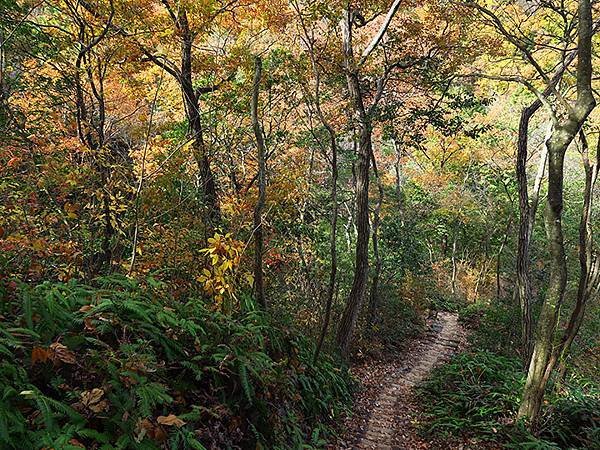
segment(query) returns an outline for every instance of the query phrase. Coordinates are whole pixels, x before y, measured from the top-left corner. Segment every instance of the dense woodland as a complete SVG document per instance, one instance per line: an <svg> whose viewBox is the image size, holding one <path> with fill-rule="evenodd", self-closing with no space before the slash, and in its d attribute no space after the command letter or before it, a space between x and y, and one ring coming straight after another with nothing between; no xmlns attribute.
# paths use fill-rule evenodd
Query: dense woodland
<svg viewBox="0 0 600 450"><path fill-rule="evenodd" d="M600 261L595 236L600 158L600 121L596 107L600 75L600 3L587 0L0 0L0 449L262 449L368 448L348 433L366 391L364 375L395 360L418 365L419 353L407 353L439 317L456 317L466 336L456 351L410 388L412 444L400 448L600 449Z"/></svg>

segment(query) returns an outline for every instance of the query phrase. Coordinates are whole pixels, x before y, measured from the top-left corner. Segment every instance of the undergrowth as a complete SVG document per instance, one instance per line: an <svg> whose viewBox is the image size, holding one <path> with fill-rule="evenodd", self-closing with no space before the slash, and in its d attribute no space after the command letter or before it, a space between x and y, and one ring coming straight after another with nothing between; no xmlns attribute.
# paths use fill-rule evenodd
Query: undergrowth
<svg viewBox="0 0 600 450"><path fill-rule="evenodd" d="M25 450L43 448L153 449L251 448L323 448L330 431L329 426L343 410L350 397L348 373L325 354L316 365L312 364L313 347L303 335L286 324L274 324L260 312L251 308L234 315L226 315L208 308L201 300L173 301L166 293L167 287L151 279L140 282L118 276L96 280L94 287L72 281L65 284L47 282L35 287L21 285L15 289L5 289L0 309L0 448Z"/></svg>
<svg viewBox="0 0 600 450"><path fill-rule="evenodd" d="M419 397L424 407L425 417L424 432L445 435L460 435L480 438L505 444L507 448L529 449L571 448L590 449L599 448L600 426L600 391L596 385L579 380L571 380L559 390L554 390L550 386L546 406L535 437L515 421L525 377L519 360L498 355L488 351L480 351L476 353L464 353L457 356L449 363L433 371L430 379L419 388Z"/></svg>
<svg viewBox="0 0 600 450"><path fill-rule="evenodd" d="M515 321L515 317L520 317L520 311L518 306L502 302L493 302L491 303L475 303L467 306L459 311L459 319L470 331L468 335L469 343L471 348L481 349L505 356L510 357L515 357L521 341L520 328Z"/></svg>
<svg viewBox="0 0 600 450"><path fill-rule="evenodd" d="M473 352L458 354L447 364L433 371L430 378L417 391L425 415L422 430L425 434L464 436L503 444L506 448L525 449L600 449L600 390L597 384L578 377L575 373L559 387L552 380L548 387L546 399L538 429L534 436L515 420L525 379L522 363L515 351L520 336L514 331L514 312L509 305L500 303L485 306L475 305L463 309L460 313L461 321L470 329L469 340Z"/></svg>
<svg viewBox="0 0 600 450"><path fill-rule="evenodd" d="M357 337L357 341L355 345L356 356L362 356L381 357L385 355L393 354L423 330L423 320L417 307L406 299L396 294L389 287L385 286L381 289L381 297L385 299L380 306L372 323L367 326L367 311L361 319L359 330L363 330Z"/></svg>

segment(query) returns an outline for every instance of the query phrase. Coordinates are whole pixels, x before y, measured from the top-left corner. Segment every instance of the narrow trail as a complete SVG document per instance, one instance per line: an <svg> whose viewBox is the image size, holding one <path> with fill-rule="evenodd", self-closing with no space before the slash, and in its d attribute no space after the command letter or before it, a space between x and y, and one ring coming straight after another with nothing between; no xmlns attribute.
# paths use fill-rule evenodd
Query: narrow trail
<svg viewBox="0 0 600 450"><path fill-rule="evenodd" d="M381 383L382 388L378 397L374 404L368 421L363 436L354 448L364 450L371 449L386 450L407 448L403 442L415 442L414 427L410 425L413 420L410 409L404 407L412 393L412 388L426 378L433 368L449 358L457 349L464 335L464 331L458 322L457 314L440 312L423 340L417 341L407 354L403 365L392 370Z"/></svg>

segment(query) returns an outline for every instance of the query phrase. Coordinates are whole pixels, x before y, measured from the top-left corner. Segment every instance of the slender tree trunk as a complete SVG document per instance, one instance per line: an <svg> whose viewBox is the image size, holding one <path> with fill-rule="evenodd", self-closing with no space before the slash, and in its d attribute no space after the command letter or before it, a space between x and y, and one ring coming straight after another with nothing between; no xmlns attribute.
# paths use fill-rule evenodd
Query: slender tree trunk
<svg viewBox="0 0 600 450"><path fill-rule="evenodd" d="M330 198L332 205L330 224L331 228L330 241L330 257L331 261L324 317L314 356L314 362L316 362L322 348L324 340L327 334L331 317L331 311L336 288L337 274L337 224L338 216L337 193L338 168L337 165L337 147L336 136L331 127L326 124L325 126L329 131L330 137L331 159L331 185Z"/></svg>
<svg viewBox="0 0 600 450"><path fill-rule="evenodd" d="M112 241L114 234L113 219L110 206L109 182L111 174L110 161L106 161L112 156L107 153L105 133L106 121L106 108L104 90L104 80L105 72L102 67L102 62L94 49L106 36L111 25L114 12L112 1L110 3L111 12L104 29L99 35L95 36L92 28L77 11L72 10L72 19L78 26L78 43L79 51L76 58L74 79L77 129L80 141L91 151L93 160L92 164L94 169L99 177L97 188L102 192L100 200L100 209L102 217L102 224L98 232L101 243L101 252L97 255L98 261L97 267L91 270L96 272L103 267L110 272L112 264ZM104 64L110 63L106 60Z"/></svg>
<svg viewBox="0 0 600 450"><path fill-rule="evenodd" d="M582 157L585 173L585 180L584 199L579 228L579 253L580 271L576 304L573 310L559 347L554 356L559 362L558 371L562 380L566 372L566 359L569 353L573 341L578 333L583 320L588 301L597 295L600 288L600 260L593 252L594 242L592 224L593 195L600 165L600 136L596 150L596 160L594 164L590 164L589 158L588 143L582 130L580 134L582 149Z"/></svg>
<svg viewBox="0 0 600 450"><path fill-rule="evenodd" d="M190 137L192 141L192 148L193 156L198 167L203 201L207 209L206 214L206 221L210 228L214 228L220 221L220 209L215 179L211 169L208 153L204 139L204 132L202 124L199 99L193 86L192 73L192 54L193 36L190 29L185 8L179 13L178 22L182 38L181 43L181 64L179 84L181 89L187 118L189 123Z"/></svg>
<svg viewBox="0 0 600 450"><path fill-rule="evenodd" d="M329 135L331 177L330 198L331 203L330 234L330 269L325 307L323 321L317 343L313 360L316 364L326 336L328 331L331 318L331 313L334 297L336 292L337 274L337 238L338 204L338 148L336 132L323 113L321 108L320 89L320 71L315 59L314 52L312 45L309 50L315 79L315 108L318 116L321 122L326 129Z"/></svg>
<svg viewBox="0 0 600 450"><path fill-rule="evenodd" d="M452 268L451 285L451 291L452 295L456 295L456 289L457 267L456 254L457 244L457 240L456 231L454 231L451 259Z"/></svg>
<svg viewBox="0 0 600 450"><path fill-rule="evenodd" d="M547 378L545 374L552 351L552 342L558 318L558 310L563 302L567 276L563 232L562 227L563 191L563 173L564 155L569 142L561 142L551 141L549 145L549 152L548 197L545 214L545 223L552 266L547 297L543 305L538 322L535 343L529 368L528 377L519 414L534 420L538 415L542 404Z"/></svg>
<svg viewBox="0 0 600 450"><path fill-rule="evenodd" d="M509 233L511 229L513 221L512 215L508 221L504 236L496 257L496 299L499 300L501 296L501 264L503 251L508 241Z"/></svg>
<svg viewBox="0 0 600 450"><path fill-rule="evenodd" d="M396 154L396 160L394 166L395 173L396 177L395 182L396 194L400 216L402 221L402 214L404 203L404 195L402 187L402 165L403 147L398 144L395 138L392 141Z"/></svg>
<svg viewBox="0 0 600 450"><path fill-rule="evenodd" d="M266 148L258 115L259 90L262 73L262 60L258 55L255 59L255 69L251 107L252 123L257 145L258 175L258 180L259 196L254 211L254 248L255 252L254 269L254 288L256 299L263 309L266 309L267 305L264 292L263 271L263 240L262 215L266 197Z"/></svg>
<svg viewBox="0 0 600 450"><path fill-rule="evenodd" d="M548 142L548 194L545 215L545 224L551 262L550 279L547 296L543 304L537 326L534 347L518 416L529 421L531 427L535 427L543 401L546 385L553 369L553 341L566 287L567 275L564 241L562 226L564 159L567 148L579 131L596 104L591 86L592 72L592 12L590 0L579 0L579 18L577 83L577 100L565 116L556 120L556 125Z"/></svg>
<svg viewBox="0 0 600 450"><path fill-rule="evenodd" d="M530 245L537 208L537 202L530 206L528 188L527 170L529 121L532 116L541 106L541 101L537 100L522 110L519 126L519 132L516 169L519 198L519 230L517 260L517 291L521 312L521 328L523 361L525 369L528 366L532 351L532 341L533 327L531 313L530 259ZM541 158L541 164L545 167L546 155Z"/></svg>
<svg viewBox="0 0 600 450"><path fill-rule="evenodd" d="M354 114L355 126L358 132L358 158L356 172L356 217L357 235L354 277L351 290L339 326L337 336L337 342L342 354L348 356L356 320L364 299L367 287L369 263L368 258L368 251L370 236L369 213L369 184L370 158L372 150L372 135L370 119L364 106L358 73L354 61L352 46L352 15L351 11L345 11L341 22L345 65L347 84Z"/></svg>
<svg viewBox="0 0 600 450"><path fill-rule="evenodd" d="M378 190L378 195L373 216L372 232L373 254L375 261L375 265L371 285L370 299L368 321L368 325L371 326L374 322L380 302L379 287L379 283L382 266L382 259L379 248L379 236L380 216L384 195L383 185L378 172L374 154L372 154L372 159L373 171L376 178Z"/></svg>
<svg viewBox="0 0 600 450"><path fill-rule="evenodd" d="M519 126L518 139L516 168L519 196L519 233L517 259L517 277L516 292L521 309L522 341L523 362L526 369L531 359L533 327L531 312L530 256L530 244L536 217L539 200L539 193L547 159L547 142L550 136L552 123L550 124L549 133L544 143L543 152L538 168L530 205L528 189L527 172L529 124L531 117L542 107L542 101L538 98L527 107L522 110ZM542 95L544 97L551 95L561 79L565 70L577 56L578 49L567 54L565 59L556 71Z"/></svg>

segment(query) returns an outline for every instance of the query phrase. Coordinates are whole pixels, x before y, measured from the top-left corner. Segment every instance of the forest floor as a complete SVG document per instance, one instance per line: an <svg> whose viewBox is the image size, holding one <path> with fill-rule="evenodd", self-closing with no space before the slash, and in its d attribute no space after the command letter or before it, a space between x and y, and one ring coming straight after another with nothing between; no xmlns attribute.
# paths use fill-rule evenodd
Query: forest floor
<svg viewBox="0 0 600 450"><path fill-rule="evenodd" d="M405 352L384 357L378 360L369 359L358 364L352 368L353 375L361 382L361 389L356 398L352 416L346 420L344 434L333 448L338 449L382 450L401 449L451 449L500 448L500 446L475 444L463 439L444 440L420 436L418 432L421 412L414 395L414 387L426 378L432 369L446 361L466 345L466 332L459 323L457 314L444 312L440 312L433 318L428 320L425 333L408 343Z"/></svg>

